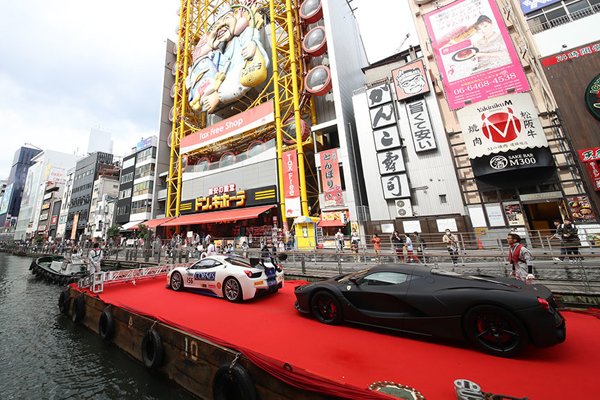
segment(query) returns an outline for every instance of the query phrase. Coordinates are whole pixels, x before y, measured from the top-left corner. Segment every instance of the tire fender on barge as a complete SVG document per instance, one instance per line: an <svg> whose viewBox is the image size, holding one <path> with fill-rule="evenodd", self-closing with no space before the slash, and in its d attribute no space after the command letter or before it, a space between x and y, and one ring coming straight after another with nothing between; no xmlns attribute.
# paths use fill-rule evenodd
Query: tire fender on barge
<svg viewBox="0 0 600 400"><path fill-rule="evenodd" d="M160 335L157 331L152 328L148 331L147 331L142 340L142 358L145 366L150 369L154 369L159 368L162 364L164 356L164 350Z"/></svg>

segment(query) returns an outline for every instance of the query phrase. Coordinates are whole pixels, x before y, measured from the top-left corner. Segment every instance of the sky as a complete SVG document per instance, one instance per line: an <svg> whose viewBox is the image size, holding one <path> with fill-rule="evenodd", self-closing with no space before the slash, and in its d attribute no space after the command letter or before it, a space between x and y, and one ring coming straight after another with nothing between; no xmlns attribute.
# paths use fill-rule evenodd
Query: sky
<svg viewBox="0 0 600 400"><path fill-rule="evenodd" d="M75 154L85 154L90 129L95 128L112 133L115 155L123 157L142 138L157 134L160 114L166 39L176 40L177 10L180 0L0 0L0 140L2 151L0 155L0 180L8 177L15 151L26 142L40 148ZM388 0L352 0L370 63L395 53L412 27L406 1ZM414 33L402 48L416 39Z"/></svg>

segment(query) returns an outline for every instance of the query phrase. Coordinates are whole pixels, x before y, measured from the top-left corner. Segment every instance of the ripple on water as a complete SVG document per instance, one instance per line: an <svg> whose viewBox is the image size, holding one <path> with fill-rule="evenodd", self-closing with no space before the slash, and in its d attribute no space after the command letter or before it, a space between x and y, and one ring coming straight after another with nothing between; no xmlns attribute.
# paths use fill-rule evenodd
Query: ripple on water
<svg viewBox="0 0 600 400"><path fill-rule="evenodd" d="M30 259L10 256L0 252L0 399L108 399L175 399L190 400L196 398L165 379L152 374L141 365L114 346L103 342L98 336L80 325L73 324L70 319L58 312L58 300L62 287L37 280L29 270Z"/></svg>

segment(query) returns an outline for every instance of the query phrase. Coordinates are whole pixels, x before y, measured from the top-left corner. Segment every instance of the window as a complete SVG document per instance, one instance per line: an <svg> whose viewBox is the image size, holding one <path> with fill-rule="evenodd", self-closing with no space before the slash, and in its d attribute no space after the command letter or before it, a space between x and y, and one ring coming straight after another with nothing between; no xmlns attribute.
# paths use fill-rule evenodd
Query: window
<svg viewBox="0 0 600 400"><path fill-rule="evenodd" d="M217 261L212 259L207 258L195 264L190 268L195 269L205 269L215 267L221 264Z"/></svg>
<svg viewBox="0 0 600 400"><path fill-rule="evenodd" d="M149 176L153 176L155 167L154 164L147 164L135 170L135 179L143 178L144 177Z"/></svg>
<svg viewBox="0 0 600 400"><path fill-rule="evenodd" d="M153 182L151 181L146 181L134 185L133 188L133 196L145 194L152 193L153 186Z"/></svg>
<svg viewBox="0 0 600 400"><path fill-rule="evenodd" d="M121 176L120 183L122 184L130 182L133 180L133 172L129 172L131 173L124 174Z"/></svg>
<svg viewBox="0 0 600 400"><path fill-rule="evenodd" d="M156 152L156 148L155 147L151 147L149 148L144 150L138 153L136 157L136 164L140 163L141 162L155 157Z"/></svg>
<svg viewBox="0 0 600 400"><path fill-rule="evenodd" d="M131 213L133 214L142 213L146 213L151 212L151 200L149 199L143 199L145 200L136 201L132 203L131 208Z"/></svg>
<svg viewBox="0 0 600 400"><path fill-rule="evenodd" d="M132 189L130 187L129 189L121 190L119 193L119 199L122 199L131 197L132 193Z"/></svg>
<svg viewBox="0 0 600 400"><path fill-rule="evenodd" d="M370 286L374 286L391 285L401 284L409 280L409 275L401 273L391 272L377 272L365 276L361 282L361 284L365 284Z"/></svg>

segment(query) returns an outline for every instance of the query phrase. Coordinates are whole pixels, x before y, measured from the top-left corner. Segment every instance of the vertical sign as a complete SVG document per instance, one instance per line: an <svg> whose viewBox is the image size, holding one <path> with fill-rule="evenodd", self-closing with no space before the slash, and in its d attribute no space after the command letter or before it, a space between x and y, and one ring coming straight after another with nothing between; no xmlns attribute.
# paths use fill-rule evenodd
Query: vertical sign
<svg viewBox="0 0 600 400"><path fill-rule="evenodd" d="M381 177L382 187L383 185L384 199L410 198L410 190L406 173Z"/></svg>
<svg viewBox="0 0 600 400"><path fill-rule="evenodd" d="M283 182L284 186L285 206L285 217L297 217L301 215L301 207L299 185L297 154L296 149L287 151L282 154L283 162L284 177Z"/></svg>
<svg viewBox="0 0 600 400"><path fill-rule="evenodd" d="M528 82L496 2L491 0L459 0L423 16L431 41L437 64L440 71L450 109L455 110L472 103L507 94L510 90L518 93L530 90Z"/></svg>
<svg viewBox="0 0 600 400"><path fill-rule="evenodd" d="M418 153L437 149L436 143L433 130L427 108L426 103L424 99L420 99L409 103L406 105L415 151Z"/></svg>
<svg viewBox="0 0 600 400"><path fill-rule="evenodd" d="M70 238L71 240L75 240L76 239L77 227L79 219L79 213L75 213L73 217L73 221L71 234Z"/></svg>
<svg viewBox="0 0 600 400"><path fill-rule="evenodd" d="M321 169L321 174L323 191L325 198L325 206L338 205L343 205L341 181L339 168L338 149L327 150L319 153Z"/></svg>

